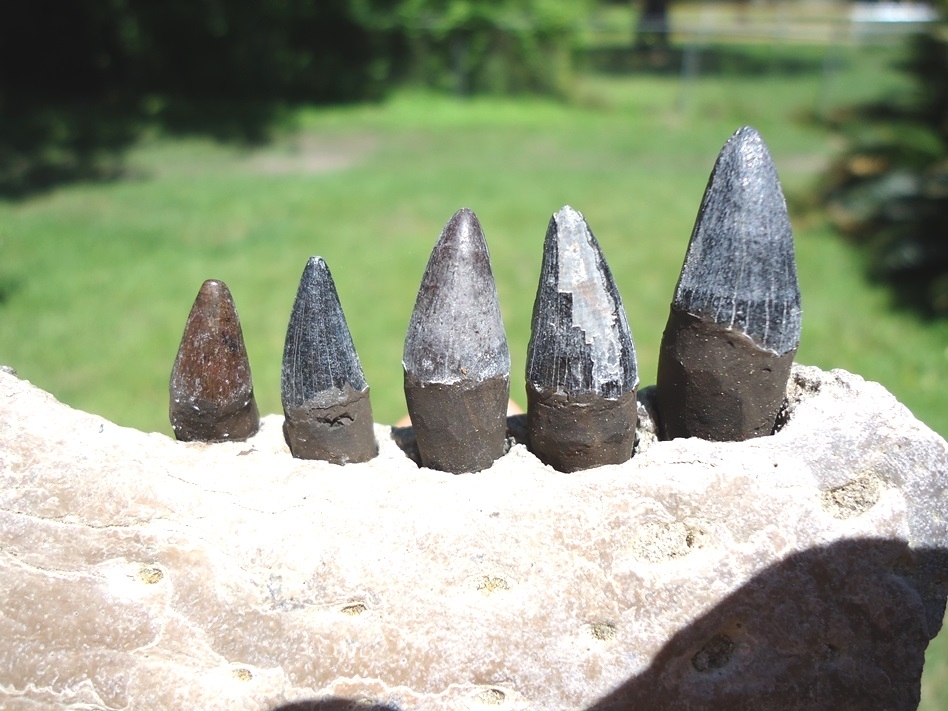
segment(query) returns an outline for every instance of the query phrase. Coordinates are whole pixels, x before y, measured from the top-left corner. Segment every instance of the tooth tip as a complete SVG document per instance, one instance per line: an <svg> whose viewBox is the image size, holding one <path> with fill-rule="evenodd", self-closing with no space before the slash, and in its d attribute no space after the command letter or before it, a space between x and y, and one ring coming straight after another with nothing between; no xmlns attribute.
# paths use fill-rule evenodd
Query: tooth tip
<svg viewBox="0 0 948 711"><path fill-rule="evenodd" d="M203 282L198 292L195 303L203 306L218 305L233 305L233 299L230 291L225 282L214 279L208 279Z"/></svg>
<svg viewBox="0 0 948 711"><path fill-rule="evenodd" d="M239 339L239 350L244 350L241 329L234 301L229 289L223 281L215 280L207 280L202 285L195 299L188 317L179 350L179 355L183 352L191 353L209 332L233 332L233 336ZM220 349L222 353L226 352L233 353L234 348ZM213 348L216 344L213 340L208 347Z"/></svg>
<svg viewBox="0 0 948 711"><path fill-rule="evenodd" d="M446 224L436 245L456 241L468 241L485 242L482 228L476 215L470 208L461 208L454 214Z"/></svg>
<svg viewBox="0 0 948 711"><path fill-rule="evenodd" d="M552 216L550 222L544 248L548 249L552 247L551 241L562 244L570 244L575 242L592 243L597 251L599 250L597 242L592 234L582 213L574 209L570 205L565 205Z"/></svg>
<svg viewBox="0 0 948 711"><path fill-rule="evenodd" d="M755 128L745 125L737 130L731 135L722 148L721 153L726 154L732 152L738 153L747 152L759 152L766 153L769 157L769 150L761 135Z"/></svg>
<svg viewBox="0 0 948 711"><path fill-rule="evenodd" d="M301 278L301 282L312 283L324 283L328 280L332 280L331 272L325 260L319 256L315 256L309 258L305 264Z"/></svg>
<svg viewBox="0 0 948 711"><path fill-rule="evenodd" d="M735 138L742 140L753 140L762 141L760 133L753 127L749 125L744 125L736 130L732 136L732 139Z"/></svg>

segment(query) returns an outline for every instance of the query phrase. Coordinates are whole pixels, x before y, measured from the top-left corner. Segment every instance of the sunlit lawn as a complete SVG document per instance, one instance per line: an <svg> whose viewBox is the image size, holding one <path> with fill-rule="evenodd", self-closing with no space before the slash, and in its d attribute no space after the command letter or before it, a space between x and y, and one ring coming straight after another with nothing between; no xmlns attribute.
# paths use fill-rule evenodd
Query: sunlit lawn
<svg viewBox="0 0 948 711"><path fill-rule="evenodd" d="M643 386L654 382L658 344L694 217L716 152L742 123L756 126L770 146L789 195L804 196L837 146L818 126L799 120L806 112L888 89L895 80L877 54L852 52L850 65L836 73L706 77L683 86L676 77L618 76L582 78L572 105L543 100L466 100L403 92L382 105L298 111L268 146L252 149L152 135L128 155L129 178L115 183L77 185L19 202L0 203L0 361L67 403L134 427L171 433L166 414L168 377L188 310L203 279L218 278L228 282L240 312L261 412L280 412L279 380L283 338L300 273L309 255L322 255L331 267L371 388L376 419L390 423L404 414L400 363L403 338L421 274L440 229L456 209L468 205L478 214L489 242L513 360L512 394L522 402L524 357L545 229L551 213L567 203L584 212L615 274L636 340ZM805 325L797 360L827 368L845 368L882 383L941 435L948 434L948 326L891 309L888 291L864 279L860 255L833 235L819 214L794 216ZM930 710L948 703L945 642L932 650L925 686Z"/></svg>

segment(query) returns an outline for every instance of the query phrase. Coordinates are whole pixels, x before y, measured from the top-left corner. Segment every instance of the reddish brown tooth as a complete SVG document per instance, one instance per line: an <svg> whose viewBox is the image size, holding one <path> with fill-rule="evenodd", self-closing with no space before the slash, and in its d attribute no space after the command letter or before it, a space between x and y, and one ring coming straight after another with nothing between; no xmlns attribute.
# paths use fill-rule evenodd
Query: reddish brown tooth
<svg viewBox="0 0 948 711"><path fill-rule="evenodd" d="M222 281L208 280L203 284L191 309L171 375L170 386L170 419L176 438L183 441L214 441L243 440L255 434L259 427L259 415L253 392L251 371L238 317L230 291Z"/></svg>

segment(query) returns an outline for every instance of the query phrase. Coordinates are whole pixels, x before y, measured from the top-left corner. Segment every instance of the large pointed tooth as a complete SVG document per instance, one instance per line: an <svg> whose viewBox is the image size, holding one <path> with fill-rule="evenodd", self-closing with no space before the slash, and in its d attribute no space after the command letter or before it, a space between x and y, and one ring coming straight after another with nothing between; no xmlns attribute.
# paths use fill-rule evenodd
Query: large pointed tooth
<svg viewBox="0 0 948 711"><path fill-rule="evenodd" d="M481 226L471 209L461 209L448 222L433 250L423 277L406 337L403 360L406 401L416 436L422 464L427 467L457 473L477 471L487 468L504 453L509 382L510 358L487 247Z"/></svg>
<svg viewBox="0 0 948 711"><path fill-rule="evenodd" d="M627 461L633 453L637 415L636 393L638 378L635 350L624 307L610 271L597 242L582 214L567 206L552 216L545 239L540 279L533 312L532 331L527 358L528 426L531 448L541 460L564 472Z"/></svg>
<svg viewBox="0 0 948 711"><path fill-rule="evenodd" d="M286 336L282 367L281 390L285 418L284 435L293 456L302 459L318 459L340 464L366 461L376 456L378 450L373 428L373 419L368 386L343 313L329 268L321 257L313 257L308 260L300 281Z"/></svg>
<svg viewBox="0 0 948 711"><path fill-rule="evenodd" d="M243 440L255 434L259 427L259 415L253 392L251 372L239 320L230 291L222 281L208 280L202 285L189 315L170 379L170 419L176 438L185 441L210 441Z"/></svg>
<svg viewBox="0 0 948 711"><path fill-rule="evenodd" d="M774 163L764 142L752 127L740 128L723 147L712 172L692 234L661 345L657 383L658 403L664 438L693 436L711 440L733 441L771 434L784 397L792 360L798 346L801 327L801 310L791 225Z"/></svg>

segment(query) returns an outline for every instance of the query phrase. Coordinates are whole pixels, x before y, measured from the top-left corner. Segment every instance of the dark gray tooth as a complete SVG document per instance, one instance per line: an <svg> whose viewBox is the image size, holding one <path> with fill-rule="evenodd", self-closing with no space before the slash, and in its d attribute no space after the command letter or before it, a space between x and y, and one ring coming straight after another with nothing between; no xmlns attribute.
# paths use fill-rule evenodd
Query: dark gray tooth
<svg viewBox="0 0 948 711"><path fill-rule="evenodd" d="M633 453L637 415L636 392L638 381L637 364L632 336L619 293L598 244L581 213L566 205L551 218L545 240L540 280L533 311L532 331L527 358L528 429L532 451L543 461L564 472L627 461Z"/></svg>
<svg viewBox="0 0 948 711"><path fill-rule="evenodd" d="M330 271L323 258L313 257L306 263L289 321L283 356L281 386L282 401L285 415L284 436L294 457L304 459L318 459L340 464L366 461L376 456L378 449L374 434L369 389L344 316Z"/></svg>
<svg viewBox="0 0 948 711"><path fill-rule="evenodd" d="M486 242L480 224L472 211L466 208L458 211L447 224L433 250L423 277L406 336L403 360L406 401L416 436L422 464L427 467L454 473L472 472L487 468L504 453L509 380L510 358Z"/></svg>
<svg viewBox="0 0 948 711"><path fill-rule="evenodd" d="M231 293L223 281L207 280L201 287L190 312L171 375L169 416L176 438L183 441L209 441L243 440L255 434L259 427L259 415L253 392L252 376L238 316Z"/></svg>
<svg viewBox="0 0 948 711"><path fill-rule="evenodd" d="M673 301L660 352L656 389L664 438L693 436L716 441L733 441L771 434L784 397L792 359L798 346L801 328L801 310L791 225L775 167L766 145L754 128L742 127L729 139L718 156L702 201Z"/></svg>

